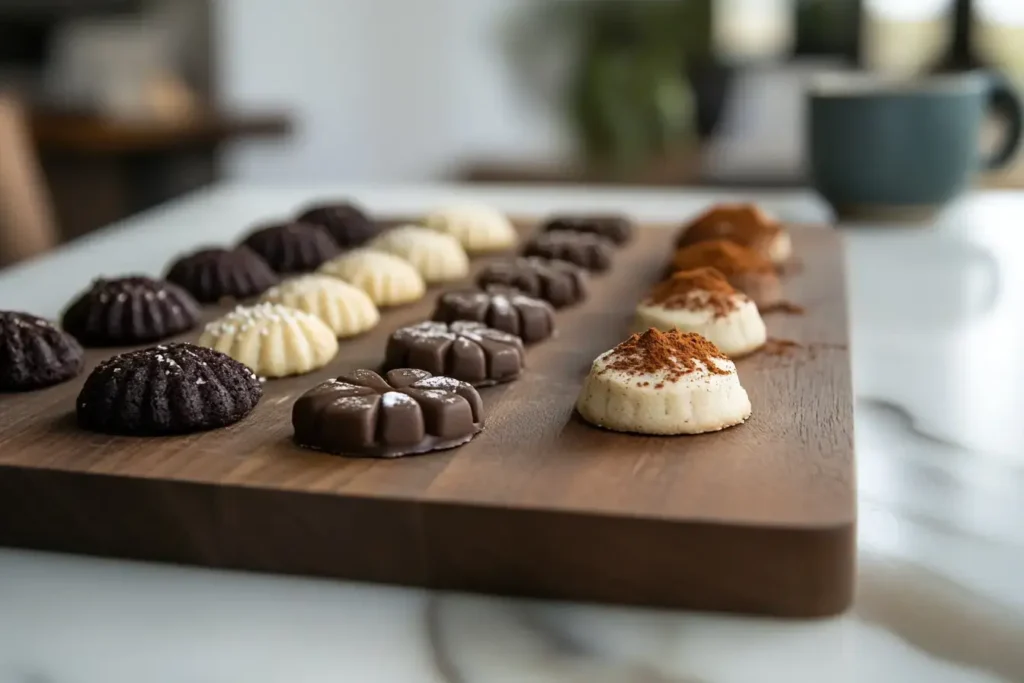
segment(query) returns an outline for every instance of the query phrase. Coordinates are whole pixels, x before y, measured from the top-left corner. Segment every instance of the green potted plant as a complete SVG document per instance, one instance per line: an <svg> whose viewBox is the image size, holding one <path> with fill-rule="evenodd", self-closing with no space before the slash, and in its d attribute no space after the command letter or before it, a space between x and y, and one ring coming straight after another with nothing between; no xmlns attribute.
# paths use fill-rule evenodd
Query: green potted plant
<svg viewBox="0 0 1024 683"><path fill-rule="evenodd" d="M533 5L529 20L521 26L527 39L518 43L522 55L544 54L540 41L554 41L568 48L568 65L555 96L579 142L580 152L587 164L624 173L677 156L692 149L696 138L696 107L692 87L686 75L687 66L709 54L710 0L579 0Z"/></svg>

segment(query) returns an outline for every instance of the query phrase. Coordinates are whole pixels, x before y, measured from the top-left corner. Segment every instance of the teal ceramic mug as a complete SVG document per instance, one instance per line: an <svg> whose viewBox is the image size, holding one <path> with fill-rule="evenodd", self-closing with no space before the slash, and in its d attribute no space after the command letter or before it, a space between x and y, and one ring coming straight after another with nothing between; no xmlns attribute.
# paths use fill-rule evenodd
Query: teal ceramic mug
<svg viewBox="0 0 1024 683"><path fill-rule="evenodd" d="M999 168L1012 159L1022 138L1022 102L1013 88L998 76L983 71L933 76L907 82L885 81L868 74L836 74L821 77L809 87L809 166L813 185L842 218L873 220L924 219L963 191L978 170ZM1006 120L1006 134L990 158L981 158L980 135L988 111L994 111Z"/></svg>

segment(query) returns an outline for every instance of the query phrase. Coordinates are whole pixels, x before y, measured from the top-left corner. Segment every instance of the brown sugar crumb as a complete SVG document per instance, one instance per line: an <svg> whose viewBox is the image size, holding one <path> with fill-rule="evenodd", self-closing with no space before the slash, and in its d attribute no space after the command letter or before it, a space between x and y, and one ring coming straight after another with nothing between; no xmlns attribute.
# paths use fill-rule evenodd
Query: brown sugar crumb
<svg viewBox="0 0 1024 683"><path fill-rule="evenodd" d="M740 203L738 204L720 204L709 209L688 224L682 231L677 241L677 246L681 247L709 240L725 239L747 247L759 252L766 250L771 242L782 230L781 225L752 203Z"/></svg>
<svg viewBox="0 0 1024 683"><path fill-rule="evenodd" d="M807 311L804 307L795 303L783 300L776 302L764 307L759 307L759 312L763 315L777 312L792 315L802 315Z"/></svg>
<svg viewBox="0 0 1024 683"><path fill-rule="evenodd" d="M686 374L706 368L711 374L728 375L731 371L721 369L713 359L729 360L712 342L698 334L681 332L675 329L664 333L652 328L641 334L635 334L614 348L608 358L609 362L603 372L610 370L619 371L634 375L665 372L667 381L676 381ZM664 382L655 385L655 389L663 388Z"/></svg>
<svg viewBox="0 0 1024 683"><path fill-rule="evenodd" d="M750 249L730 241L721 239L704 241L678 249L675 254L672 263L673 270L691 270L702 267L714 268L727 278L739 274L775 274L774 266L771 261Z"/></svg>
<svg viewBox="0 0 1024 683"><path fill-rule="evenodd" d="M737 302L747 298L734 289L720 272L713 268L705 267L692 270L678 271L652 289L644 301L647 305L658 305L668 309L700 310L709 307L713 309L715 318L724 316L737 308Z"/></svg>
<svg viewBox="0 0 1024 683"><path fill-rule="evenodd" d="M762 353L773 356L781 356L786 355L791 351L802 348L801 344L793 340L774 338L769 337L761 349Z"/></svg>

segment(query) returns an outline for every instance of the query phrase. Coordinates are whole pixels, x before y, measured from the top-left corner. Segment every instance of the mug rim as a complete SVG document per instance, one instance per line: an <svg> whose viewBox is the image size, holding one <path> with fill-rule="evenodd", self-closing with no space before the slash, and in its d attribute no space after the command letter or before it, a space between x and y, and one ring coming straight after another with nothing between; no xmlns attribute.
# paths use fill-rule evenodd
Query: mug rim
<svg viewBox="0 0 1024 683"><path fill-rule="evenodd" d="M986 72L975 70L967 72L918 76L887 75L868 72L837 71L818 74L809 79L807 91L809 96L817 98L860 98L878 96L934 94L978 94L984 90Z"/></svg>

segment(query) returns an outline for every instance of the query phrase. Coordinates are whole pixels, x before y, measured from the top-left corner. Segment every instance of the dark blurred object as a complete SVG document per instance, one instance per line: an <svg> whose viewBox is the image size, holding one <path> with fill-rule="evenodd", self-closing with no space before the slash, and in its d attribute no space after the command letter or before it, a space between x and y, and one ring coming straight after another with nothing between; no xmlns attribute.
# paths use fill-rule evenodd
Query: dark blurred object
<svg viewBox="0 0 1024 683"><path fill-rule="evenodd" d="M40 152L54 199L62 237L69 239L213 182L219 177L219 158L222 147L228 142L256 137L282 137L290 132L288 116L280 114L234 115L206 112L176 123L136 121L118 121L86 114L40 112L32 116L32 136Z"/></svg>
<svg viewBox="0 0 1024 683"><path fill-rule="evenodd" d="M51 24L38 18L28 18L20 20L6 19L0 13L0 62L8 67L32 68L41 65L45 62L52 30Z"/></svg>
<svg viewBox="0 0 1024 683"><path fill-rule="evenodd" d="M974 17L973 0L955 0L953 16L952 39L945 54L936 67L935 72L953 72L966 71L985 66L972 49L972 40Z"/></svg>
<svg viewBox="0 0 1024 683"><path fill-rule="evenodd" d="M546 50L545 42L571 47L564 81L557 90L562 110L576 134L580 152L588 163L623 168L639 168L658 158L672 157L693 145L697 130L694 94L687 76L687 65L709 60L711 0L592 0L588 2L534 3L529 20L520 27L529 38L520 54Z"/></svg>
<svg viewBox="0 0 1024 683"><path fill-rule="evenodd" d="M135 10L139 5L141 0L0 0L0 21L10 16L51 16L58 13L62 16L72 14L93 13L98 11L109 12Z"/></svg>
<svg viewBox="0 0 1024 683"><path fill-rule="evenodd" d="M36 143L43 152L72 152L88 154L131 154L180 150L193 146L204 147L243 137L275 137L288 134L290 127L289 119L283 114L225 115L202 113L177 122L151 121L119 121L91 115L56 112L35 112L32 117L32 132Z"/></svg>
<svg viewBox="0 0 1024 683"><path fill-rule="evenodd" d="M275 112L238 115L218 109L212 0L0 0L0 76L26 99L30 132L49 186L61 239L68 240L220 179L220 154L226 144L243 138L284 136L290 131L288 116Z"/></svg>
<svg viewBox="0 0 1024 683"><path fill-rule="evenodd" d="M795 8L796 14L796 38L794 53L797 57L810 56L840 57L852 64L860 64L863 0L797 0Z"/></svg>
<svg viewBox="0 0 1024 683"><path fill-rule="evenodd" d="M695 100L697 134L701 140L706 140L714 134L722 115L735 71L732 67L708 59L687 67L687 76L691 84Z"/></svg>

